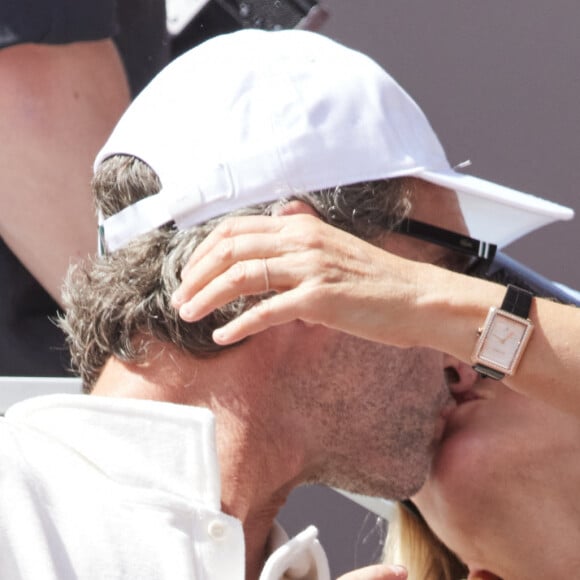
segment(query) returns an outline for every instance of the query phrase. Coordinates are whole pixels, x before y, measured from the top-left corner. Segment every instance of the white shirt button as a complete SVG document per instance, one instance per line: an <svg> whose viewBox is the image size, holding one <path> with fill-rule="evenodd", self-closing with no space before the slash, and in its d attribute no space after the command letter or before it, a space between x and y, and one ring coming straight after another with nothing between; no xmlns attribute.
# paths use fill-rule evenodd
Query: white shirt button
<svg viewBox="0 0 580 580"><path fill-rule="evenodd" d="M223 539L227 532L227 528L225 524L218 519L211 521L208 525L208 532L209 536L216 540Z"/></svg>

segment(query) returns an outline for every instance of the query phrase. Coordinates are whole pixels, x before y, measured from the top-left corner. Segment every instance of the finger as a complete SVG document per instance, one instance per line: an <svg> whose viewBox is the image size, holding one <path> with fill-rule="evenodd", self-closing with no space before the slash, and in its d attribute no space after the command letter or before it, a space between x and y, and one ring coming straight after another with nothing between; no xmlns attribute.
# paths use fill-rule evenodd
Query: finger
<svg viewBox="0 0 580 580"><path fill-rule="evenodd" d="M247 337L264 331L270 328L298 320L312 324L321 324L334 327L325 323L328 316L318 308L316 300L311 300L312 289L299 288L275 295L260 301L233 320L214 331L213 338L216 344L226 345L235 343Z"/></svg>
<svg viewBox="0 0 580 580"><path fill-rule="evenodd" d="M185 300L179 308L180 317L187 322L193 322L202 318L214 310L223 306L241 296L258 295L274 291L281 292L300 286L304 281L314 277L315 273L310 271L310 262L302 259L298 256L291 255L279 258L255 259L236 262L224 272L214 277L212 272L208 272L209 282L199 289L195 287L197 283L197 267L195 280L188 284L184 283L183 293Z"/></svg>
<svg viewBox="0 0 580 580"><path fill-rule="evenodd" d="M407 571L403 566L389 565L372 565L346 574L340 577L338 580L405 580L407 577Z"/></svg>
<svg viewBox="0 0 580 580"><path fill-rule="evenodd" d="M282 226L278 217L266 216L259 216L242 216L229 218L220 223L197 247L182 270L182 275L214 249L216 245L223 240L245 234L258 233L276 233Z"/></svg>
<svg viewBox="0 0 580 580"><path fill-rule="evenodd" d="M260 333L272 327L288 323L297 320L303 320L307 322L314 322L306 319L306 313L302 314L301 305L305 303L303 291L294 290L262 300L243 313L238 317L222 327L214 331L213 338L216 343L224 346L238 342L246 337Z"/></svg>
<svg viewBox="0 0 580 580"><path fill-rule="evenodd" d="M321 224L320 219L307 212L302 212L297 214L276 216L240 216L224 220L200 243L184 267L182 272L186 272L215 248L221 241L238 237L247 234L278 234L288 226L300 223L297 229L301 230L308 227L304 224L309 223L310 227ZM309 220L304 223L304 219Z"/></svg>
<svg viewBox="0 0 580 580"><path fill-rule="evenodd" d="M179 307L179 315L185 322L194 322L204 317L216 309L242 296L264 294L272 289L271 276L263 259L237 262L224 272L210 279L208 283L198 291L194 286L183 283L183 295L189 299ZM214 276L210 271L209 275Z"/></svg>
<svg viewBox="0 0 580 580"><path fill-rule="evenodd" d="M273 327L300 319L297 315L296 311L292 312L287 309L281 308L276 308L277 302L280 298L276 296L261 301L224 326L215 330L212 336L215 343L224 346L238 342L243 339L266 330Z"/></svg>
<svg viewBox="0 0 580 580"><path fill-rule="evenodd" d="M239 233L233 236L211 242L211 247L203 257L189 262L189 267L182 271L182 282L172 297L173 306L179 308L215 278L225 273L236 262L266 258L270 259L281 256L289 256L302 254L302 258L306 260L306 253L319 251L324 236L323 232L312 230L312 226L320 227L321 221L311 216L297 215L276 218L257 216L259 218L246 222L248 228L260 227L260 223L271 224L275 219L280 226L270 228L268 232ZM305 231L309 225L311 232L310 237L306 236ZM295 264L284 264L287 270Z"/></svg>
<svg viewBox="0 0 580 580"><path fill-rule="evenodd" d="M275 256L279 251L278 237L271 234L254 233L256 234L239 235L234 238L227 238L219 241L200 259L195 263L190 262L187 270L183 270L181 276L182 282L172 297L172 304L178 308L212 281L228 271L235 263ZM231 274L244 274L244 269L238 271Z"/></svg>

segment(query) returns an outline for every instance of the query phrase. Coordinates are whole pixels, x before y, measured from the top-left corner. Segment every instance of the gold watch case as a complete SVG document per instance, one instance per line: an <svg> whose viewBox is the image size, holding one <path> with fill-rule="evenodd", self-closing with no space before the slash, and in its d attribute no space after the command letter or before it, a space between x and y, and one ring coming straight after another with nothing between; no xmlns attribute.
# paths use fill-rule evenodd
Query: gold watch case
<svg viewBox="0 0 580 580"><path fill-rule="evenodd" d="M513 374L517 368L533 330L534 326L531 321L495 307L491 306L472 355L472 362L495 370L507 375Z"/></svg>

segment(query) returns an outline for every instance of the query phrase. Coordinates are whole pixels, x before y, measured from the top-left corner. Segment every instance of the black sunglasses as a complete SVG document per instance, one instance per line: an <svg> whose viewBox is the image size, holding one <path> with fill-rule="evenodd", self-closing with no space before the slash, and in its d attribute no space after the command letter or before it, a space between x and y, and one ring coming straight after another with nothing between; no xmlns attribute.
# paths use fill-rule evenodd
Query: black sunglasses
<svg viewBox="0 0 580 580"><path fill-rule="evenodd" d="M407 218L403 220L394 231L400 234L408 236L443 247L468 257L465 268L460 269L462 273L496 282L504 285L513 284L530 291L536 296L553 299L562 303L580 306L580 294L560 285L544 277L498 250L497 245L489 243L419 221Z"/></svg>
<svg viewBox="0 0 580 580"><path fill-rule="evenodd" d="M497 245L478 240L465 235L438 227L405 217L394 230L398 233L437 245L469 257L474 261L491 264L497 252Z"/></svg>

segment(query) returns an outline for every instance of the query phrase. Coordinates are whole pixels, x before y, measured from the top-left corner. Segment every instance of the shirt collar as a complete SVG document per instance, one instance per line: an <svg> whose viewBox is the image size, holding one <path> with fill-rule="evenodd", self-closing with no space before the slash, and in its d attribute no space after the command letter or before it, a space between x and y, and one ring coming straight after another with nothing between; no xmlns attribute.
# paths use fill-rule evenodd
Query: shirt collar
<svg viewBox="0 0 580 580"><path fill-rule="evenodd" d="M63 395L59 394L30 399L14 405L6 413L6 421L23 424L57 440L63 445L76 451L112 479L126 485L155 489L179 496L189 501L199 502L213 509L220 510L220 480L215 435L215 418L209 409L155 401L80 395Z"/></svg>

